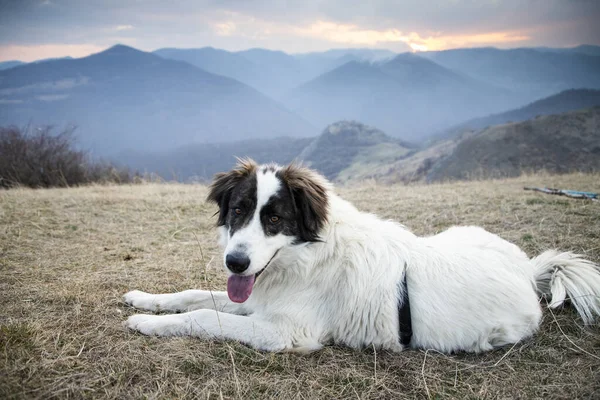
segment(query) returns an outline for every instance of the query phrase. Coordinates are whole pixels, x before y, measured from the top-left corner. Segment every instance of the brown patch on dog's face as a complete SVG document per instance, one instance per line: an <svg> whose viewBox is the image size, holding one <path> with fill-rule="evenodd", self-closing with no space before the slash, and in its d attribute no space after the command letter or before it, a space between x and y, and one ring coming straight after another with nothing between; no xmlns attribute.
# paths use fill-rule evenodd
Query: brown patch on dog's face
<svg viewBox="0 0 600 400"><path fill-rule="evenodd" d="M327 194L328 184L326 180L320 175L314 171L302 166L295 164L291 164L277 171L277 176L281 179L284 185L289 190L298 220L299 236L300 241L311 242L319 240L319 232L327 221L329 203Z"/></svg>
<svg viewBox="0 0 600 400"><path fill-rule="evenodd" d="M237 166L231 171L216 174L210 187L207 200L217 203L220 208L217 225L226 227L231 238L238 230L248 226L255 212L259 212L259 217L265 236L275 236L279 234L294 237L294 244L319 241L319 234L327 220L329 203L327 194L329 185L325 178L314 171L296 164L281 167L271 164L259 167L253 160L240 160ZM268 201L257 210L257 174L265 175L269 173L274 174L281 184L278 190L272 194Z"/></svg>
<svg viewBox="0 0 600 400"><path fill-rule="evenodd" d="M233 190L244 181L250 179L256 174L257 164L251 159L238 159L238 164L231 171L218 173L214 177L213 181L209 187L209 193L207 197L207 201L211 201L217 203L219 207L219 215L217 225L221 226L225 225L229 209L229 203Z"/></svg>

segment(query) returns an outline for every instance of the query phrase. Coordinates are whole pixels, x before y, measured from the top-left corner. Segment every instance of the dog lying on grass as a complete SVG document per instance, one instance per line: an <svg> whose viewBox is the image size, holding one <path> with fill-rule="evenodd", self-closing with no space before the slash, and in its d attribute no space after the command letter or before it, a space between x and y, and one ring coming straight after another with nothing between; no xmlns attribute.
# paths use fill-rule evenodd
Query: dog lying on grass
<svg viewBox="0 0 600 400"><path fill-rule="evenodd" d="M517 246L479 227L454 227L432 237L417 237L401 225L357 210L353 205L337 196L329 182L315 171L299 166L258 165L250 160L242 160L232 171L216 174L207 198L219 206L217 223L224 252L223 261L229 275L226 292L191 290L169 294L152 294L132 290L124 296L125 303L142 310L175 313L166 315L137 314L128 318L126 327L147 335L170 336L189 336L240 341L254 348L267 351L313 351L332 343L358 348L372 347L401 351L404 347L435 349L444 352L481 352L519 341L536 333L542 316L539 298L546 298L552 307L559 307L568 297L585 324L591 324L600 312L600 270L597 265L572 253L549 250L531 259Z"/></svg>

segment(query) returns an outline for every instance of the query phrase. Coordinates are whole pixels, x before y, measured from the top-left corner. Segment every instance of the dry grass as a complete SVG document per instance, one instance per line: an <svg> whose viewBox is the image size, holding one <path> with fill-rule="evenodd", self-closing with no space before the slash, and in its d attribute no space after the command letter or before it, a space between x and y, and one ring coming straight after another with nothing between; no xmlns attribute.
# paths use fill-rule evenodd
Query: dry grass
<svg viewBox="0 0 600 400"><path fill-rule="evenodd" d="M204 203L205 187L149 183L141 186L114 186L39 190L19 189L0 192L0 398L259 398L263 397L294 398L600 398L600 334L597 327L584 328L572 309L547 312L540 333L532 339L482 355L444 355L431 351L409 351L399 354L332 347L307 356L261 353L235 343L218 343L189 338L167 339L146 337L125 331L121 324L133 311L120 304L120 296L131 288L162 293L192 288L215 289L224 287L225 280L215 239L213 207ZM600 192L600 175L570 175L562 176L535 176L509 180L418 186L382 186L372 183L339 191L363 209L400 221L419 234L432 234L454 224L478 224L522 246L531 256L551 246L583 253L596 262L600 261L600 204L522 191L523 185L545 185Z"/></svg>

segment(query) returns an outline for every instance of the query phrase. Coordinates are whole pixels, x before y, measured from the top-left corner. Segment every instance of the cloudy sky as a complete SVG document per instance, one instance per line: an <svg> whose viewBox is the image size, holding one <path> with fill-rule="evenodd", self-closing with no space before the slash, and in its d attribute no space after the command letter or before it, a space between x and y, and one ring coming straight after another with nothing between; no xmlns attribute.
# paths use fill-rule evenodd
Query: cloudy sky
<svg viewBox="0 0 600 400"><path fill-rule="evenodd" d="M326 50L331 48L364 47L386 48L395 51L437 50L450 48L492 46L503 48L534 46L566 47L581 44L600 44L600 0L292 0L175 0L171 1L149 0L0 0L0 61L16 59L26 61L51 57L71 56L78 57L102 50L119 42L144 50L171 47L185 48L210 46L232 50L260 47L295 53Z"/></svg>

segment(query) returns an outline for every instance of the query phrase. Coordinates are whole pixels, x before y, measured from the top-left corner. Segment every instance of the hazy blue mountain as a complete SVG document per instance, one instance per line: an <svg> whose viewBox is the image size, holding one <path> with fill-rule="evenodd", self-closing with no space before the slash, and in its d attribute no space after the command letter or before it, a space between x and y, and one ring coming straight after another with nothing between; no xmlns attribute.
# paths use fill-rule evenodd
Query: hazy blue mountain
<svg viewBox="0 0 600 400"><path fill-rule="evenodd" d="M501 50L493 48L477 48L475 49L460 49L421 53L426 57L445 67L461 72L483 81L519 92L525 101L532 101L566 89L581 88L588 88L595 89L600 88L600 57L581 53L576 51L543 51L525 48L506 50Z"/></svg>
<svg viewBox="0 0 600 400"><path fill-rule="evenodd" d="M224 76L235 79L241 82L248 84L253 77L260 73L260 68L248 59L239 54L209 47L195 49L187 49L167 48L156 50L153 53L167 59L171 59L186 62L211 73Z"/></svg>
<svg viewBox="0 0 600 400"><path fill-rule="evenodd" d="M273 50L258 48L252 48L246 50L238 51L234 53L242 56L258 65L265 65L270 64L282 66L286 68L296 68L297 64L294 57L282 51Z"/></svg>
<svg viewBox="0 0 600 400"><path fill-rule="evenodd" d="M194 144L177 148L169 151L145 153L134 151L124 151L111 159L116 162L123 164L135 170L142 172L155 173L167 180L192 181L208 181L215 173L230 170L236 163L236 157L249 157L260 163L276 162L282 164L291 163L315 138L299 138L281 137L272 139L256 139L225 143Z"/></svg>
<svg viewBox="0 0 600 400"><path fill-rule="evenodd" d="M0 71L3 70L15 67L21 65L25 64L24 62L16 60L10 60L12 61L8 61L0 62Z"/></svg>
<svg viewBox="0 0 600 400"><path fill-rule="evenodd" d="M79 59L49 61L24 65L0 72L0 125L33 123L58 125L77 124L82 145L102 154L112 153L128 148L145 151L173 148L195 142L235 141L250 138L268 138L283 136L306 136L314 132L314 128L279 104L255 90L235 80L210 73L186 63L162 58L154 54L142 52L119 44L103 52Z"/></svg>
<svg viewBox="0 0 600 400"><path fill-rule="evenodd" d="M357 120L381 128L389 134L409 140L418 140L434 132L467 119L520 104L518 99L509 91L495 87L454 72L431 61L410 53L398 55L390 60L374 63L352 61L324 74L292 91L284 100L288 107L316 125L325 125L337 120Z"/></svg>
<svg viewBox="0 0 600 400"><path fill-rule="evenodd" d="M378 61L391 58L397 55L397 54L389 50L383 49L357 48L347 48L345 49L333 49L323 52L300 53L295 55L296 58L304 59L311 58L324 58L332 60L339 59L346 57L350 57L352 59L346 59L345 62L353 60L360 61Z"/></svg>
<svg viewBox="0 0 600 400"><path fill-rule="evenodd" d="M523 107L505 112L467 121L449 129L436 136L436 138L447 138L459 135L465 131L482 129L489 126L503 124L510 122L519 122L534 118L538 116L562 113L596 106L600 106L600 90L582 89L571 89L559 93L533 102Z"/></svg>
<svg viewBox="0 0 600 400"><path fill-rule="evenodd" d="M156 50L154 53L166 58L188 62L209 72L233 78L247 84L268 95L277 99L294 88L324 73L353 60L365 60L372 61L395 55L391 52L386 50L356 49L345 49L331 50L326 52L291 55L284 52L257 48L236 52L231 52L207 47L199 49L177 49L173 48Z"/></svg>
<svg viewBox="0 0 600 400"><path fill-rule="evenodd" d="M329 178L335 180L366 179L370 177L373 169L384 163L391 163L405 156L416 148L412 145L388 136L378 129L353 121L340 121L326 127L319 136L310 138L299 138L283 137L272 139L258 139L227 143L217 143L189 145L168 151L147 153L128 151L119 154L112 160L122 163L135 170L156 173L165 179L185 181L193 180L204 181L208 180L217 172L228 170L236 163L236 157L249 157L261 163L275 162L281 164L286 164L296 160L317 169Z"/></svg>
<svg viewBox="0 0 600 400"><path fill-rule="evenodd" d="M282 51L276 51L258 48L251 49L237 52L235 54L239 55L250 61L256 65L273 72L282 71L286 74L298 74L305 75L308 73L304 71L304 66L294 57ZM301 78L293 78L294 81L300 81L305 78L299 77Z"/></svg>
<svg viewBox="0 0 600 400"><path fill-rule="evenodd" d="M10 60L12 61L8 61L0 62L0 71L18 66L24 65L28 63L16 60ZM69 57L52 58L42 59L30 62L33 63L39 63L49 61L68 59L72 59L72 57L68 56Z"/></svg>
<svg viewBox="0 0 600 400"><path fill-rule="evenodd" d="M22 61L16 60L13 60L9 61L1 61L0 64L0 71L11 68L16 67L27 64L27 63ZM59 57L57 58L43 58L39 60L32 61L32 63L38 63L47 61L64 60L71 60L74 58L72 57Z"/></svg>
<svg viewBox="0 0 600 400"><path fill-rule="evenodd" d="M549 52L560 53L577 53L589 55L594 56L600 56L600 46L590 45L581 45L576 47L564 48L559 48L539 47L534 49L536 50Z"/></svg>
<svg viewBox="0 0 600 400"><path fill-rule="evenodd" d="M572 50L571 51L571 52L580 53L589 55L594 56L600 56L600 46L590 45L581 45L570 49Z"/></svg>
<svg viewBox="0 0 600 400"><path fill-rule="evenodd" d="M71 60L74 58L70 56L66 56L64 57L58 57L46 58L33 61L30 63L40 63L48 61L65 60Z"/></svg>
<svg viewBox="0 0 600 400"><path fill-rule="evenodd" d="M162 57L186 62L212 73L229 77L237 80L255 88L263 93L275 98L301 83L317 75L321 70L314 72L293 57L283 52L260 49L254 49L238 52L231 52L207 47L199 49L160 49L154 52Z"/></svg>
<svg viewBox="0 0 600 400"><path fill-rule="evenodd" d="M364 62L374 62L392 58L398 54L388 50L363 48L351 49L334 49L323 52L316 52L295 54L294 57L301 62L304 69L311 72L309 77L300 83L304 83L317 77L322 74L333 70L351 61Z"/></svg>
<svg viewBox="0 0 600 400"><path fill-rule="evenodd" d="M267 94L279 98L293 88L317 76L325 70L326 66L300 60L284 52L256 48L235 53L244 57L252 62L259 67L261 72L254 79L247 82Z"/></svg>
<svg viewBox="0 0 600 400"><path fill-rule="evenodd" d="M354 121L340 121L327 126L319 136L312 138L282 138L185 146L171 151L151 153L124 152L116 159L141 172L154 172L167 179L208 181L214 173L230 169L235 163L236 157L250 157L262 163L274 161L283 164L299 159L338 183L374 179L387 183L512 176L525 172L543 169L558 172L600 170L600 138L599 134L600 106L546 116L536 116L525 121L489 126L482 130L435 142L421 147L393 138L376 128ZM563 93L563 102L573 94Z"/></svg>

